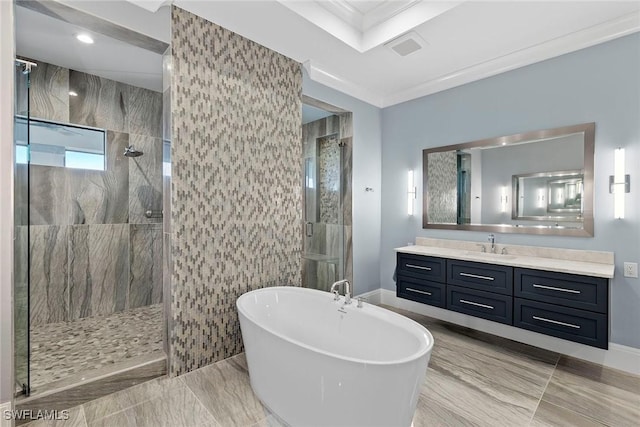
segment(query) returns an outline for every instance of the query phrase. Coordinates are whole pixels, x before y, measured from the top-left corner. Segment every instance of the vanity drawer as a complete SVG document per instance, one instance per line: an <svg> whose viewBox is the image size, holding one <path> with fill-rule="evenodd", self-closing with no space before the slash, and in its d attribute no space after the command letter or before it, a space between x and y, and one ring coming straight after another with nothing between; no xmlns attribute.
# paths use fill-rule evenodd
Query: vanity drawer
<svg viewBox="0 0 640 427"><path fill-rule="evenodd" d="M514 326L572 341L604 349L608 349L608 334L607 315L588 311L548 304L540 302L514 298Z"/></svg>
<svg viewBox="0 0 640 427"><path fill-rule="evenodd" d="M447 285L447 309L490 320L511 325L512 323L512 304L513 298L510 296L502 295L455 286Z"/></svg>
<svg viewBox="0 0 640 427"><path fill-rule="evenodd" d="M402 275L417 278L421 278L444 283L445 281L445 259L441 258L401 253L397 253L397 274L398 276Z"/></svg>
<svg viewBox="0 0 640 427"><path fill-rule="evenodd" d="M533 300L603 313L608 312L608 279L599 278L562 273L549 272L519 268L514 268L514 296Z"/></svg>
<svg viewBox="0 0 640 427"><path fill-rule="evenodd" d="M512 267L458 260L447 260L447 283L449 284L508 295L512 295L513 291L513 269Z"/></svg>
<svg viewBox="0 0 640 427"><path fill-rule="evenodd" d="M397 296L403 298L427 304L444 308L446 306L445 301L445 285L441 283L418 279L401 276L398 276L397 287Z"/></svg>

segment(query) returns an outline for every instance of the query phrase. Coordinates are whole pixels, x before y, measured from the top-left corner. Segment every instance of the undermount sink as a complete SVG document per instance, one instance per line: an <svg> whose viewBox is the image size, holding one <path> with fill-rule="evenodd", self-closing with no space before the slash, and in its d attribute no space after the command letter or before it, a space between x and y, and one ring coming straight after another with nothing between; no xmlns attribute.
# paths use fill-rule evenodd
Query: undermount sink
<svg viewBox="0 0 640 427"><path fill-rule="evenodd" d="M513 255L502 254L496 253L492 253L477 251L466 251L466 254L469 255L477 256L495 259L499 260L500 259L506 260L509 259L514 259L517 257Z"/></svg>

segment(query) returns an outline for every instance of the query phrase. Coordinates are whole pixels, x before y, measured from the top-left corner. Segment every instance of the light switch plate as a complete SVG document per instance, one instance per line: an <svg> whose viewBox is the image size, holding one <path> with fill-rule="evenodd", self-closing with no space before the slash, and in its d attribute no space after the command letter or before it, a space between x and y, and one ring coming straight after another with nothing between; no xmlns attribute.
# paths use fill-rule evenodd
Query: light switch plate
<svg viewBox="0 0 640 427"><path fill-rule="evenodd" d="M638 265L637 263L629 262L624 262L624 277L637 278L638 278Z"/></svg>

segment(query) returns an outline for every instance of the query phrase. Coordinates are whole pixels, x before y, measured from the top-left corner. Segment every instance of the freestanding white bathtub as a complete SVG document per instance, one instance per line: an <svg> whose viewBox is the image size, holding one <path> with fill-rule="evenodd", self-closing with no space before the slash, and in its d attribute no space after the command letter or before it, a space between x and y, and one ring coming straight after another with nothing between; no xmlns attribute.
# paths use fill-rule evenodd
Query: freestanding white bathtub
<svg viewBox="0 0 640 427"><path fill-rule="evenodd" d="M252 388L261 401L290 426L372 426L399 427L411 424L433 345L433 338L429 331L417 323L394 312L368 304L359 309L355 300L349 305L344 305L344 297L335 302L331 293L296 287L271 287L248 292L238 298L237 304Z"/></svg>

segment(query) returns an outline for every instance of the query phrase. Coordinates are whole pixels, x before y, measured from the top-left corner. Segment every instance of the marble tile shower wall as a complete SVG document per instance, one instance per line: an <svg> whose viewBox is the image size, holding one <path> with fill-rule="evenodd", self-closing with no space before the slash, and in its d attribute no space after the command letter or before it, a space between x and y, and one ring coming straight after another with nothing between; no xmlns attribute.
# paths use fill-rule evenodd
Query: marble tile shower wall
<svg viewBox="0 0 640 427"><path fill-rule="evenodd" d="M172 105L171 172L171 312L169 366L171 375L178 375L234 355L243 350L235 301L244 292L265 286L284 285L299 286L301 282L302 218L301 70L299 63L174 6L172 10L172 55L171 100Z"/></svg>
<svg viewBox="0 0 640 427"><path fill-rule="evenodd" d="M147 210L162 211L162 94L88 74L37 61L38 65L31 74L31 117L98 128L106 129L106 171L99 171L30 165L30 200L31 305L30 312L32 326L107 314L162 302L162 226L160 218L147 219L143 212ZM123 156L124 149L129 143L145 153L142 157L129 159ZM76 92L77 96L69 96L69 90Z"/></svg>
<svg viewBox="0 0 640 427"><path fill-rule="evenodd" d="M316 197L318 206L315 218L306 217L304 221L313 223L313 236L304 238L303 277L304 286L328 290L328 285L342 277L343 267L345 272L344 276L353 283L352 230L352 113L341 113L302 125L302 135L304 160L311 159L318 164L318 179L319 195L308 193L304 197ZM339 216L339 203L336 180L339 175L341 180L340 184L342 192L342 211ZM341 161L337 138L340 138L340 143L344 145ZM340 259L344 238L344 265ZM341 163L342 170L335 169Z"/></svg>

